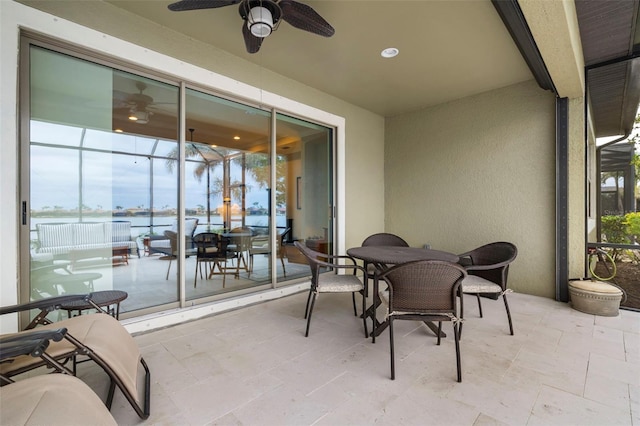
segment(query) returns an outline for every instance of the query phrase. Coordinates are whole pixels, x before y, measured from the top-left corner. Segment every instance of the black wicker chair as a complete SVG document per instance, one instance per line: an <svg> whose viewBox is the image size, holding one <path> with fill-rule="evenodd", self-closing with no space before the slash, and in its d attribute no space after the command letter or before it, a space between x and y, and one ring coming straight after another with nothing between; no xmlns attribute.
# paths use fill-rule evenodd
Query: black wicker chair
<svg viewBox="0 0 640 426"><path fill-rule="evenodd" d="M366 273L363 267L357 265L356 260L349 256L331 255L315 251L297 241L293 244L306 258L311 269L311 284L306 306L305 311L305 316L307 323L305 337L308 337L311 317L316 298L319 293L330 293L351 292L352 296L354 315L358 315L356 310L355 293L362 293L362 315L364 327L365 337L368 337L365 310L365 301L364 286L360 278L356 275L359 270L363 273L363 280ZM350 269L354 272L351 274L338 274L339 269ZM343 259L348 260L350 264L339 264L338 259ZM320 274L325 271L333 271L334 273Z"/></svg>
<svg viewBox="0 0 640 426"><path fill-rule="evenodd" d="M222 275L222 287L225 288L228 271L227 261L237 258L237 253L229 249L229 239L216 233L205 232L198 234L193 237L193 241L196 246L196 264L194 282L194 289L197 285L198 273L200 273L201 280L203 278L202 269L202 265L205 264L205 271L204 278L207 279L215 275ZM239 274L239 263L234 269L234 274L237 278ZM218 272L215 271L217 266Z"/></svg>
<svg viewBox="0 0 640 426"><path fill-rule="evenodd" d="M403 239L395 234L387 233L377 233L369 236L362 242L361 246L392 246L409 247L409 244ZM376 269L375 266L367 262L364 265L367 273L365 283L365 293L368 293L368 288L369 280L373 280Z"/></svg>
<svg viewBox="0 0 640 426"><path fill-rule="evenodd" d="M506 294L508 292L507 283L509 265L514 261L517 256L517 249L514 244L507 242L494 242L482 246L470 251L459 255L460 259L460 263L464 266L468 274L467 278L462 282L462 292L466 294L475 294L477 298L479 309L479 316L483 317L481 301L480 298L481 294L488 295L494 295L496 300L501 295L502 295L509 323L510 335L514 334L511 316Z"/></svg>
<svg viewBox="0 0 640 426"><path fill-rule="evenodd" d="M448 262L427 260L410 262L397 265L383 272L376 273L374 280L374 290L387 308L386 322L389 327L391 367L391 379L395 380L395 363L393 325L394 320L438 321L437 345L440 345L441 337L442 321L452 321L455 341L457 372L457 381L461 383L461 361L459 341L459 336L463 314L463 303L460 290L462 281L466 276L465 270L458 265ZM379 286L380 281L386 282L388 289L379 292ZM377 334L375 327L373 333L373 343ZM377 322L374 314L374 328Z"/></svg>

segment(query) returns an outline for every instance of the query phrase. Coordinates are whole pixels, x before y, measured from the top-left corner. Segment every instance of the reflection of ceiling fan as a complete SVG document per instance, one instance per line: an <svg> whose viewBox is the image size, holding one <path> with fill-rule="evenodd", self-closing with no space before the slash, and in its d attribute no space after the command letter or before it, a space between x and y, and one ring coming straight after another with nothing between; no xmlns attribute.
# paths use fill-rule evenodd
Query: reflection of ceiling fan
<svg viewBox="0 0 640 426"><path fill-rule="evenodd" d="M150 116L154 114L150 109L155 103L152 97L143 93L147 86L145 83L139 81L135 83L136 87L140 92L131 94L119 91L114 91L114 108L124 108L128 109L128 119L139 124L144 124L148 123Z"/></svg>
<svg viewBox="0 0 640 426"><path fill-rule="evenodd" d="M173 11L184 11L200 9L217 8L239 3L239 13L243 20L242 31L247 51L255 54L260 49L263 39L278 28L281 18L296 28L330 38L335 32L334 28L309 6L293 0L182 0L169 5L168 8Z"/></svg>

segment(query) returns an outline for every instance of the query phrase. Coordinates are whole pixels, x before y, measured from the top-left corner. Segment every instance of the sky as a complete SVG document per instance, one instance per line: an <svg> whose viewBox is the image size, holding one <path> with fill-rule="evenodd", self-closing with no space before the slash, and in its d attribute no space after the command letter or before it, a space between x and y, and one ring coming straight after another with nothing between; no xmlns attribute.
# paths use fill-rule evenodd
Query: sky
<svg viewBox="0 0 640 426"><path fill-rule="evenodd" d="M92 209L112 210L119 206L125 208L151 208L160 209L177 206L177 169L169 170L164 159L155 159L153 176L154 198L153 206L150 206L150 169L151 161L147 156L133 155L109 155L102 152L83 151L81 160L77 149L66 149L70 146L79 146L76 142L68 142L69 138L74 139L80 136L61 129L57 137L55 134L59 126L46 125L41 129L34 129L32 138L41 143L52 144L56 146L32 144L30 154L31 167L30 188L32 210L40 210L46 207L52 209L56 206L66 209L74 209L79 205L80 181L82 185L83 204ZM185 199L187 208L195 208L199 205L206 206L206 177L199 182L194 176L193 171L194 163L187 162ZM248 189L246 195L246 207L252 207L256 203L262 207L268 207L268 193L266 189L261 189L248 173L245 178ZM211 201L212 210L222 203L222 194L212 194ZM240 168L231 163L231 174L239 180ZM222 171L219 165L211 174L212 180L217 176L221 176ZM82 168L82 179L78 176Z"/></svg>

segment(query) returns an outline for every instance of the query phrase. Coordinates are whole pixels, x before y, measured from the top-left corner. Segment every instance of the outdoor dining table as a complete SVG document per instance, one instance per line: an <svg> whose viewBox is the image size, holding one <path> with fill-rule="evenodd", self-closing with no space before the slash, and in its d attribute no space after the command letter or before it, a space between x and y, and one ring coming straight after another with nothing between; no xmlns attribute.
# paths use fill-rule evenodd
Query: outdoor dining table
<svg viewBox="0 0 640 426"><path fill-rule="evenodd" d="M437 260L455 263L459 262L459 257L455 254L439 250L397 246L362 246L348 249L347 254L352 257L374 265L377 270L382 271L393 265L422 260ZM381 301L378 294L373 294L374 303L367 310L365 315L373 319L375 310L380 305ZM374 330L371 334L377 336L385 329L389 322L380 323L374 324ZM434 333L438 334L438 329L436 325L428 321L423 321ZM440 332L441 337L446 337L446 333Z"/></svg>

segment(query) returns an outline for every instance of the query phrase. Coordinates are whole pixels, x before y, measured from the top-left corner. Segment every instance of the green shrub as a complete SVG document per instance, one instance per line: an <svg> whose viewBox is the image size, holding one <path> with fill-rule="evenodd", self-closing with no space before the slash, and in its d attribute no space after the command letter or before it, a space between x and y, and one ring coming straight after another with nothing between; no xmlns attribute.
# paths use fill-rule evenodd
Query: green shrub
<svg viewBox="0 0 640 426"><path fill-rule="evenodd" d="M611 243L625 244L629 242L627 235L627 227L624 222L625 218L622 216L608 215L601 217L601 228L603 241Z"/></svg>
<svg viewBox="0 0 640 426"><path fill-rule="evenodd" d="M626 227L626 232L631 242L634 242L640 240L640 212L633 213L627 213L624 217L623 223Z"/></svg>

